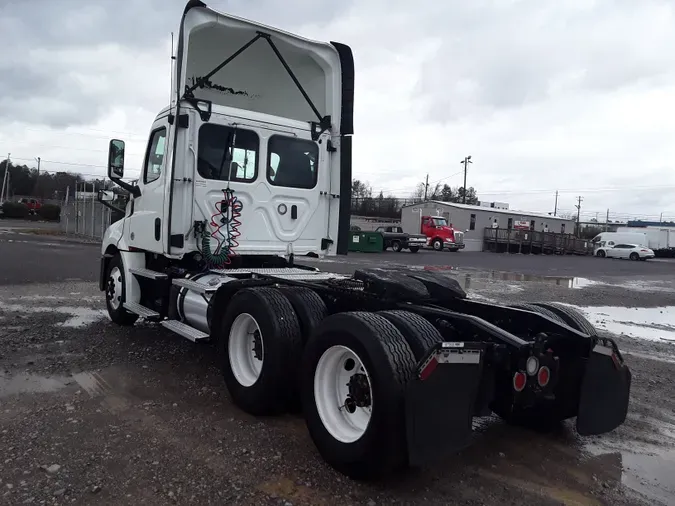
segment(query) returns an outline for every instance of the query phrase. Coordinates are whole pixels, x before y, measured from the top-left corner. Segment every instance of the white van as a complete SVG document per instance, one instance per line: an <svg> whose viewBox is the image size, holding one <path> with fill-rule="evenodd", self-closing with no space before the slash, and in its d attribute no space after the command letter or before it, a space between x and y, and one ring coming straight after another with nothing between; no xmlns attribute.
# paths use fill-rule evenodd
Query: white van
<svg viewBox="0 0 675 506"><path fill-rule="evenodd" d="M648 246L647 234L643 232L602 232L593 238L591 242L594 244L594 254L597 254L598 249L602 248L605 249L611 248L618 244L623 243L636 244L642 246Z"/></svg>

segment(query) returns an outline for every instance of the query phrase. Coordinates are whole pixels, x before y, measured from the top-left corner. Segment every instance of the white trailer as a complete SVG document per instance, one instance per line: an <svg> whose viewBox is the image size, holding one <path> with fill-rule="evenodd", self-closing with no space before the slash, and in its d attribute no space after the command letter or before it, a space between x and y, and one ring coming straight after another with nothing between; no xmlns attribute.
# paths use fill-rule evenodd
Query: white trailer
<svg viewBox="0 0 675 506"><path fill-rule="evenodd" d="M100 284L112 322L130 326L142 317L195 342L213 342L232 402L252 415L272 414L301 408L311 437L324 460L348 476L369 480L409 465L420 465L470 444L473 417L495 413L513 423L544 424L576 416L580 434L599 434L613 429L625 420L631 377L616 344L598 333L580 313L554 302L508 307L469 300L456 282L436 273L411 270L362 269L347 277L296 264L299 255L331 256L348 252L354 69L351 49L344 44L313 41L250 21L214 11L198 0L189 0L182 15L172 82L172 103L158 114L151 127L143 170L137 186L123 182L125 142L115 139L109 143L108 177L131 193L123 218L109 226L103 238Z"/></svg>
<svg viewBox="0 0 675 506"><path fill-rule="evenodd" d="M644 234L646 239L646 246L653 250L657 256L673 256L675 253L675 228L657 227L647 226L649 227L627 227L621 231L623 232Z"/></svg>

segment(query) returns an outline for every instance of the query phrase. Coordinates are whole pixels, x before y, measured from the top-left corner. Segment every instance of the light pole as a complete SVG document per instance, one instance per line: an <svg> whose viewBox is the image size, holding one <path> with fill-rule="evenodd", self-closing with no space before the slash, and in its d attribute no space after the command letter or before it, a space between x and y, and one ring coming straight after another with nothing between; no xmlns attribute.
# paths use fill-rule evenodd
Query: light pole
<svg viewBox="0 0 675 506"><path fill-rule="evenodd" d="M464 166L464 177L463 194L462 203L466 205L466 184L467 172L468 164L473 162L471 160L471 155L470 155L466 157L461 162Z"/></svg>

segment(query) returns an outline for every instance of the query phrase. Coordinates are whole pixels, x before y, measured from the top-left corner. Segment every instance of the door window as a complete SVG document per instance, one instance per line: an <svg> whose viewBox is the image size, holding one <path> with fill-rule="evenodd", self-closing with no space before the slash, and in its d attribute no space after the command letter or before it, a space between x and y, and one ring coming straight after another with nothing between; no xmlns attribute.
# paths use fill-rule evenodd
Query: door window
<svg viewBox="0 0 675 506"><path fill-rule="evenodd" d="M149 142L148 150L146 156L144 174L144 183L150 183L160 178L165 152L166 128L163 127L154 131Z"/></svg>
<svg viewBox="0 0 675 506"><path fill-rule="evenodd" d="M267 178L271 185L305 189L315 188L317 182L319 151L316 142L289 137L274 135L268 141L268 157Z"/></svg>
<svg viewBox="0 0 675 506"><path fill-rule="evenodd" d="M253 182L257 176L257 161L259 149L259 139L257 134L253 131L216 124L203 124L199 132L198 158L197 171L203 178L224 181Z"/></svg>

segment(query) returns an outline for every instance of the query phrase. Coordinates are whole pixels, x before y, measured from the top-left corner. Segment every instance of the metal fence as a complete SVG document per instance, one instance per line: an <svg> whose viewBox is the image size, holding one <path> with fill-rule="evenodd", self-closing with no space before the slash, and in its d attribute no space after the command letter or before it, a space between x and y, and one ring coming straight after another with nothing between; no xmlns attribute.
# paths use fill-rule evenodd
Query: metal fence
<svg viewBox="0 0 675 506"><path fill-rule="evenodd" d="M62 231L68 234L72 234L101 240L105 231L111 223L113 218L113 211L99 202L93 192L93 185L86 183L79 183L76 188L76 198L62 205L60 225ZM90 193L88 194L89 187L91 187Z"/></svg>

